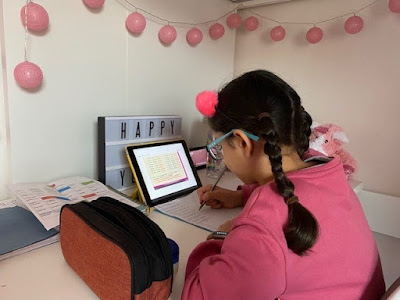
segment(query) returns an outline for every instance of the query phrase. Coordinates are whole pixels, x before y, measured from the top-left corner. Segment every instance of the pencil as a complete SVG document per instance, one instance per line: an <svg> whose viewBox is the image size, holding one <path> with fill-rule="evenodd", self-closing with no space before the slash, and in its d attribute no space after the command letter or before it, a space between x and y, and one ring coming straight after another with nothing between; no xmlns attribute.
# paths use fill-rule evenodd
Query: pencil
<svg viewBox="0 0 400 300"><path fill-rule="evenodd" d="M216 187L218 183L224 174L227 168L225 167L224 167L218 177L213 185L210 190L210 192L214 190ZM202 202L199 208L200 211L201 209L205 204L205 202Z"/></svg>

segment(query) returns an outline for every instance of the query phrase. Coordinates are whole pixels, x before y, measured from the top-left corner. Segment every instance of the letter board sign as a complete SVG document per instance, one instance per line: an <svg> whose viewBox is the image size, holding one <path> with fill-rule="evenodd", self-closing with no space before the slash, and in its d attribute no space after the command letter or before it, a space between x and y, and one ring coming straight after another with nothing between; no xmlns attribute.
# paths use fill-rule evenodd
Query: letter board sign
<svg viewBox="0 0 400 300"><path fill-rule="evenodd" d="M182 122L182 117L174 115L169 116L120 116L98 117L98 154L99 176L99 181L118 190L123 190L131 188L136 184L127 160L125 152L125 146L132 144L182 138L181 128Z"/></svg>

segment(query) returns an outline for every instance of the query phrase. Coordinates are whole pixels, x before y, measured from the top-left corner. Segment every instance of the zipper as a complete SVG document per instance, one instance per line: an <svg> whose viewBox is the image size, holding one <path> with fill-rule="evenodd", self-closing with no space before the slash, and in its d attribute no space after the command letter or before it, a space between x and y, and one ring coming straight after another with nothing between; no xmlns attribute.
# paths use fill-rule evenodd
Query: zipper
<svg viewBox="0 0 400 300"><path fill-rule="evenodd" d="M169 243L164 233L157 224L156 224L141 212L134 208L120 202L114 199L106 197L102 197L95 201L99 201L109 203L121 210L123 209L124 214L126 209L129 213L130 219L132 214L142 222L136 222L152 236L155 243L159 251L162 255L163 269L165 274L167 278L173 274L172 259L172 255ZM143 223L149 226L142 226Z"/></svg>
<svg viewBox="0 0 400 300"><path fill-rule="evenodd" d="M106 202L101 200L97 200L96 202L90 203L90 206L111 221L116 225L122 228L126 233L128 235L140 241L141 246L145 249L148 264L149 268L149 276L148 281L149 287L155 276L152 271L152 270L159 267L158 263L161 264L161 272L163 277L165 273L163 265L163 256L161 255L159 250L151 235L147 233L149 232L134 218L132 218L132 214L125 212L122 207L113 203ZM133 236L132 231L126 224L130 223L135 227L141 229L137 232L135 232L136 236ZM152 249L156 249L156 255L151 255L154 254Z"/></svg>

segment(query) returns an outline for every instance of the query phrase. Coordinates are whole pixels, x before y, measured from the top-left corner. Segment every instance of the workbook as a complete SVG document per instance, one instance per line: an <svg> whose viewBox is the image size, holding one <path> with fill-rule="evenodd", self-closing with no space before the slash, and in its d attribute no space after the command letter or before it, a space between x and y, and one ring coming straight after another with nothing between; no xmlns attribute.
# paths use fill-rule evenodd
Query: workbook
<svg viewBox="0 0 400 300"><path fill-rule="evenodd" d="M33 214L28 210L19 206L7 207L3 208L0 204L0 261L17 255L22 254L41 247L51 244L59 240L59 235L58 230L54 229L47 231Z"/></svg>
<svg viewBox="0 0 400 300"><path fill-rule="evenodd" d="M70 204L82 201L91 201L101 197L111 197L134 207L141 209L139 204L135 203L126 196L111 190L106 186L100 182L89 178L76 176L58 180L46 184L42 183L31 183L13 184L9 186L10 190L20 199L43 225L48 230L53 228L59 226L59 219L61 207L66 204Z"/></svg>
<svg viewBox="0 0 400 300"><path fill-rule="evenodd" d="M227 221L236 218L240 214L242 207L230 209L213 209L207 206L206 206L199 210L199 204L197 192L193 192L193 193L170 202L158 205L156 210L162 213L198 227L210 231L216 231L218 227Z"/></svg>
<svg viewBox="0 0 400 300"><path fill-rule="evenodd" d="M173 201L162 204L156 206L156 210L162 213L201 228L210 231L215 231L221 225L227 221L235 218L240 214L242 207L230 209L213 209L207 206L205 206L199 211L200 202L196 191L186 196L181 197ZM230 172L225 172L224 175L218 184L218 186L226 189L235 190L237 186L243 184L235 175ZM205 184L213 184L215 179L204 176L202 179Z"/></svg>

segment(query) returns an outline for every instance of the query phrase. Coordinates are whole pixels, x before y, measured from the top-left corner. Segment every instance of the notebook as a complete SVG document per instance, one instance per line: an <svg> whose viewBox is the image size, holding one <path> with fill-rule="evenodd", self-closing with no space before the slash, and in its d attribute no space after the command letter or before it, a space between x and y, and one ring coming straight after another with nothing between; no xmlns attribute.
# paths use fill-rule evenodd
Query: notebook
<svg viewBox="0 0 400 300"><path fill-rule="evenodd" d="M33 213L19 206L0 209L0 260L35 249L48 244L58 241L58 230L54 229L47 231L41 223L33 214Z"/></svg>

